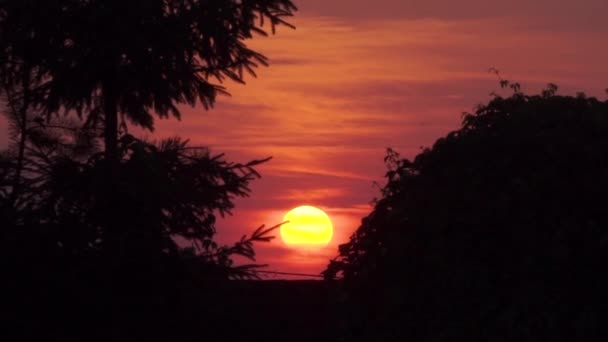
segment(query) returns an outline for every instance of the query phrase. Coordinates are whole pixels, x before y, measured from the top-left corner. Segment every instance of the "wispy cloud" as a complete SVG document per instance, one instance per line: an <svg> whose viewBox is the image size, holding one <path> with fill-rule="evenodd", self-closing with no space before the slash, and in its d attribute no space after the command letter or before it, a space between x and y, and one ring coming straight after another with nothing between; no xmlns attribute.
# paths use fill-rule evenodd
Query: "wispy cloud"
<svg viewBox="0 0 608 342"><path fill-rule="evenodd" d="M295 189L289 189L283 193L275 197L280 200L286 200L297 201L303 203L314 203L320 200L324 200L328 198L335 198L346 197L351 195L351 191L349 189L339 188L334 188L327 187L323 188Z"/></svg>

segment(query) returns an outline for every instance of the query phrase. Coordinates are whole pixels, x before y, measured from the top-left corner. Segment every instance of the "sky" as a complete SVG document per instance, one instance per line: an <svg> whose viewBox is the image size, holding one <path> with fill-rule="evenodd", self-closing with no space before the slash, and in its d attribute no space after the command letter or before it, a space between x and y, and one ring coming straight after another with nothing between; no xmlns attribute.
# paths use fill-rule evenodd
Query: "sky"
<svg viewBox="0 0 608 342"><path fill-rule="evenodd" d="M328 213L334 224L334 239L327 247L301 250L286 247L278 236L274 242L257 246L257 262L269 265L267 270L318 274L337 253L338 244L347 242L362 218L372 210L371 202L379 193L385 171L383 159L387 146L410 158L445 134L458 128L462 114L489 100L491 92L499 89L498 79L487 70L496 67L504 78L522 83L524 91L539 92L549 81L560 85L560 93L573 94L578 91L603 98L608 87L607 0L526 0L497 1L489 0L301 0L296 2L300 9L292 21L297 30L279 29L276 36L251 40L248 45L270 57L271 67L258 69L258 78L248 78L246 85L226 84L232 96L220 97L214 110L184 107L181 120L160 120L151 138L179 135L198 145L210 146L212 153L225 153L228 160L241 162L273 156L273 160L257 168L263 177L253 183L251 197L237 200L233 215L218 222L218 241L229 244L263 224L269 226L279 223L289 209L304 204L317 206ZM0 145L6 145L6 136L0 136Z"/></svg>

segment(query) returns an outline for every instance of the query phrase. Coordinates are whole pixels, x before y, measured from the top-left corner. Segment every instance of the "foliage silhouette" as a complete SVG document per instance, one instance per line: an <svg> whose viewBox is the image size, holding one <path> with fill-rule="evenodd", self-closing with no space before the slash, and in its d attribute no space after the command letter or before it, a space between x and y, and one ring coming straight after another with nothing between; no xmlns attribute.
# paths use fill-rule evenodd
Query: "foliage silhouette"
<svg viewBox="0 0 608 342"><path fill-rule="evenodd" d="M211 155L208 149L189 145L187 140L175 138L154 143L138 139L128 133L128 123L152 130L155 116L180 118L180 104L212 106L218 94L228 94L222 83L228 80L243 84L246 74L254 76L256 67L268 65L266 57L246 46L247 40L282 26L294 27L285 20L297 10L291 0L204 1L192 0L62 0L56 1L0 0L0 89L10 127L10 148L0 152L0 262L5 278L0 293L7 296L2 312L12 312L6 320L20 339L75 340L140 340L154 338L197 339L201 319L210 327L222 324L219 313L226 298L218 295L228 279L257 279L254 243L269 241L274 228L262 226L230 246L221 246L214 240L216 217L230 214L235 197L249 196L249 183L260 176L254 168L268 159L241 164L226 161L222 155ZM253 262L247 265L235 265L233 257L241 256ZM206 338L221 338L211 331L205 333Z"/></svg>
<svg viewBox="0 0 608 342"><path fill-rule="evenodd" d="M117 145L120 127L126 128L125 120L148 129L153 129L153 112L162 117L180 117L179 104L212 106L218 94L227 94L225 88L217 84L227 79L243 83L245 72L254 76L257 65L267 65L267 57L247 47L245 41L256 35L268 35L263 28L267 22L273 34L278 26L292 26L284 19L293 15L296 8L290 0L204 1L174 0L143 0L133 1L111 0L64 0L58 1L4 0L0 4L0 79L12 89L22 88L29 91L28 98L48 115L58 112L75 110L79 115L84 115L88 125L95 126L103 120L106 154L110 159L118 157Z"/></svg>
<svg viewBox="0 0 608 342"><path fill-rule="evenodd" d="M126 227L118 218L129 213L123 211L116 199L123 196L117 192L123 185L119 171L130 172L121 166L126 148L122 139L129 139L126 121L153 130L153 111L161 117L181 116L177 105L202 103L206 108L212 105L217 95L227 91L213 81L221 83L226 79L244 83L244 73L255 75L254 68L268 63L266 57L248 48L245 42L256 34L266 36L265 22L274 34L277 25L292 26L283 19L292 15L296 8L290 0L253 1L96 1L68 0L45 2L8 0L0 2L0 78L3 91L8 101L10 121L13 125L13 138L19 138L11 193L14 198L20 191L28 136L49 128L49 121L55 113L73 111L86 118L84 128L70 127L74 132L95 132L101 127L104 138L106 162L98 155L94 162L94 180L96 197L103 193L103 199L95 198L96 211L103 211L104 225L105 244L118 240ZM57 156L55 149L63 143L56 137L37 153L37 160L29 159L41 173L40 163L54 163L45 175L37 175L37 180L54 181L70 168L78 169L82 165L56 162L64 156ZM51 198L65 204L64 194ZM54 191L71 184L65 182L55 186ZM132 216L132 220L143 219L146 215ZM184 217L188 224L200 223ZM141 172L155 171L142 166ZM109 250L117 251L120 246L110 246ZM78 188L82 196L90 195ZM218 208L208 207L200 210L214 210ZM161 233L150 225L143 225ZM77 200L78 205L88 202ZM86 136L88 142L96 140Z"/></svg>
<svg viewBox="0 0 608 342"><path fill-rule="evenodd" d="M507 81L500 84L515 91L511 97L496 96L473 113L464 115L461 128L449 134L411 160L405 159L389 148L385 161L388 167L386 185L374 208L348 242L339 248L339 256L330 262L324 276L330 279L340 275L344 277L346 336L352 340L378 340L439 341L472 340L524 341L547 340L559 341L590 340L606 337L606 288L608 281L604 271L607 258L608 218L603 199L608 189L608 103L580 94L575 97L556 95L557 86L551 85L539 95L526 95Z"/></svg>
<svg viewBox="0 0 608 342"><path fill-rule="evenodd" d="M232 266L230 255L237 254L254 259L251 242L268 240L269 229L260 226L249 238L245 237L232 247L221 247L214 243L216 212L223 216L233 208L233 197L249 196L249 182L260 176L253 168L269 159L258 160L243 164L227 163L221 155L211 156L206 148L190 146L179 138L167 139L155 145L126 134L119 141L120 160L118 178L109 183L119 188L107 191L108 183L104 175L106 161L99 149L94 132L81 128L79 123L62 118L43 123L35 117L29 125L22 167L25 172L21 179L24 190L16 196L14 203L7 203L15 188L12 179L20 161L15 161L16 147L2 154L2 176L0 186L4 207L10 207L30 219L36 217L39 226L52 226L59 231L68 227L75 229L58 235L52 243L71 253L95 252L110 239L121 239L115 246L123 246L125 250L110 250L116 256L130 253L129 249L141 258L147 258L146 252L171 255L181 251L174 239L185 241L205 263L216 264L228 269ZM21 134L14 134L15 144L21 145ZM254 276L240 268L242 277ZM113 217L120 218L117 225ZM109 215L112 225L107 223ZM19 220L13 223L19 225Z"/></svg>
<svg viewBox="0 0 608 342"><path fill-rule="evenodd" d="M118 177L110 183L120 187L109 192L104 174L106 160L93 141L87 154L77 148L85 139L74 138L83 135L79 124L52 120L37 129L31 128L26 147L22 190L16 197L16 205L9 203L15 165L14 150L5 151L0 159L0 197L2 210L1 265L7 280L3 285L2 295L11 294L3 309L14 313L9 321L16 322L14 333L25 339L41 338L79 340L101 324L109 328L99 333L99 340L125 340L129 337L172 336L176 324L187 315L212 319L222 299L217 296L218 287L227 279L257 279L257 264L234 265L233 256L239 255L255 261L254 243L270 241L272 228L261 227L231 246L221 246L214 242L216 215L229 214L235 197L248 196L248 183L259 176L254 167L267 160L252 161L246 164L228 163L221 155L213 156L204 148L193 147L176 137L154 144L124 134L119 143L120 158ZM146 327L148 320L159 320L157 329ZM195 312L184 309L193 304L201 305ZM73 312L87 313L81 317L73 317ZM64 326L69 321L78 322L73 326ZM47 335L48 329L54 329L54 334ZM182 333L195 333L189 328Z"/></svg>

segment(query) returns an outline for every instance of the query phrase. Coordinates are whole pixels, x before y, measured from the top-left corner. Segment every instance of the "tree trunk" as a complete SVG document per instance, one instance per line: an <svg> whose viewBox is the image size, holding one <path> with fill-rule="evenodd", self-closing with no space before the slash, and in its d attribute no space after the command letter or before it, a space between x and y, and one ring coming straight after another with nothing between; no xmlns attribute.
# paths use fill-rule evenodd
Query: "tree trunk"
<svg viewBox="0 0 608 342"><path fill-rule="evenodd" d="M103 83L103 107L105 120L104 125L104 133L105 155L106 161L105 166L103 184L100 195L104 196L99 209L103 213L104 237L104 249L110 264L119 263L120 248L120 213L117 211L121 208L118 203L120 199L119 188L119 174L120 158L118 148L118 121L117 98L115 95L115 90L110 82Z"/></svg>
<svg viewBox="0 0 608 342"><path fill-rule="evenodd" d="M117 100L112 85L106 83L103 88L104 106L104 115L105 119L104 132L105 154L107 160L110 164L113 171L111 176L114 176L115 166L118 162L118 123Z"/></svg>
<svg viewBox="0 0 608 342"><path fill-rule="evenodd" d="M24 166L25 152L25 146L27 142L28 129L27 124L27 113L30 103L30 70L26 68L22 76L22 101L19 110L12 106L11 106L19 131L18 154L16 164L10 203L14 206L21 189L21 185L22 171ZM14 96L14 92L7 90L7 95L10 97Z"/></svg>

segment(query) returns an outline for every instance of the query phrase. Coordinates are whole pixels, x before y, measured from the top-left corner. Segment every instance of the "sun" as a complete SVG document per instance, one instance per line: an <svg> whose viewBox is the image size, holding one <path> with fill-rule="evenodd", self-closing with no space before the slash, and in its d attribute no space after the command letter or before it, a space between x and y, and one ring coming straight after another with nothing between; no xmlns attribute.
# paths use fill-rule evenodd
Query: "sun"
<svg viewBox="0 0 608 342"><path fill-rule="evenodd" d="M289 211L284 217L285 224L281 225L280 232L283 242L290 246L325 246L331 241L333 234L333 226L328 215L322 210L312 206L300 206Z"/></svg>

